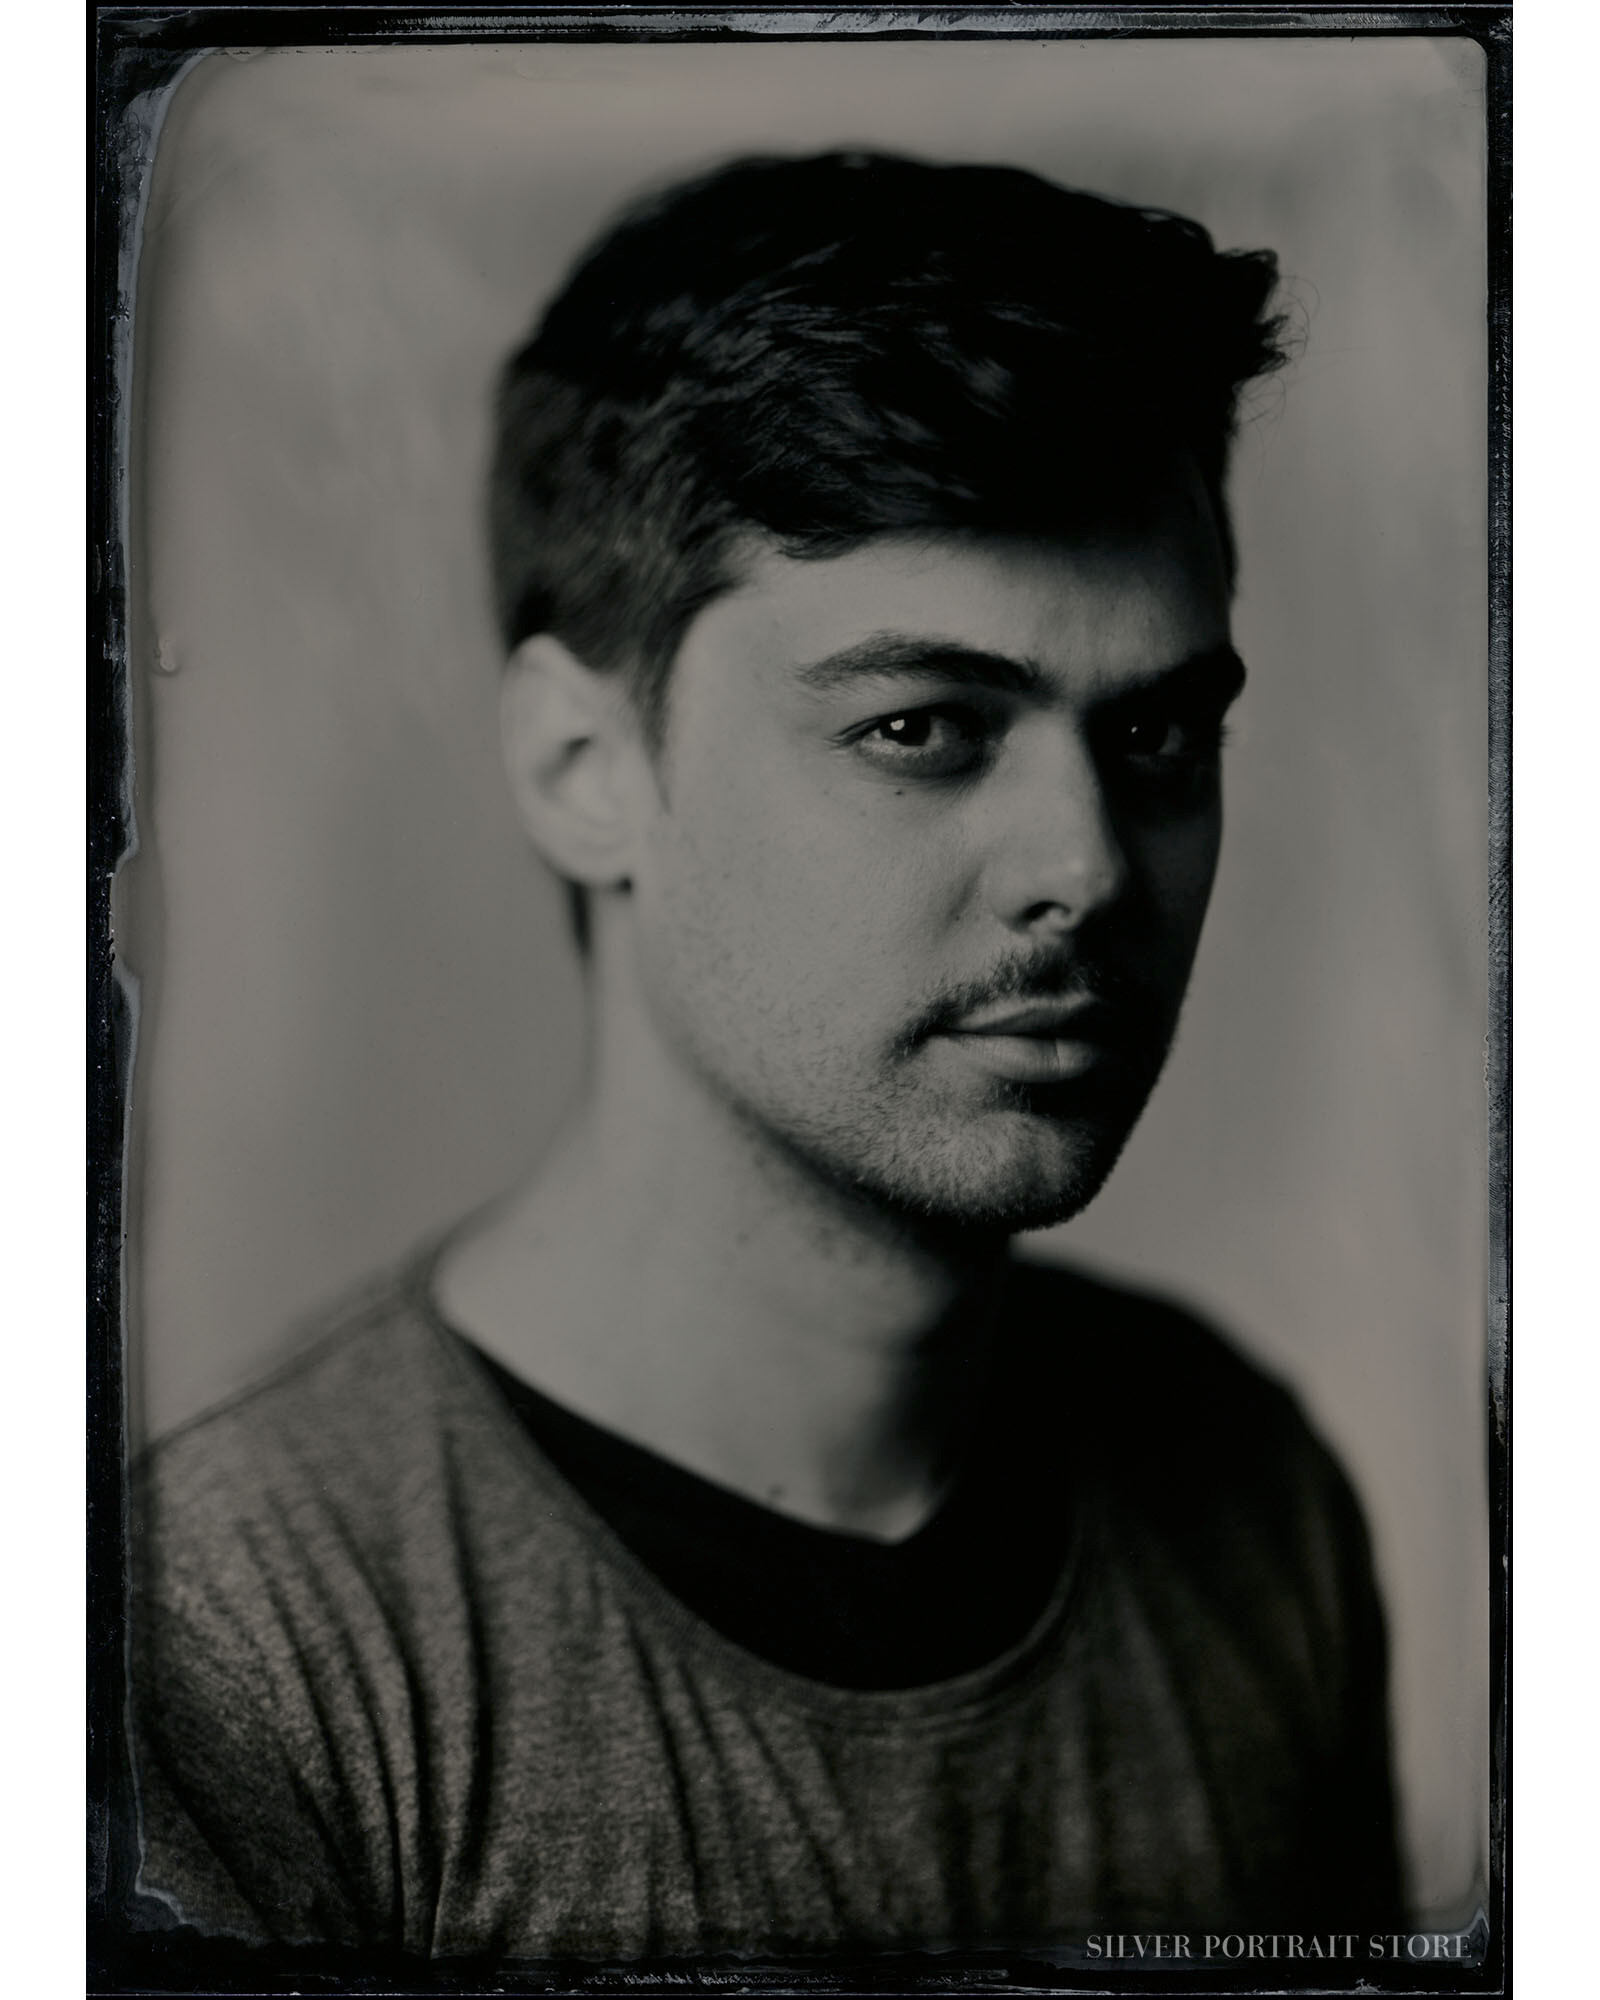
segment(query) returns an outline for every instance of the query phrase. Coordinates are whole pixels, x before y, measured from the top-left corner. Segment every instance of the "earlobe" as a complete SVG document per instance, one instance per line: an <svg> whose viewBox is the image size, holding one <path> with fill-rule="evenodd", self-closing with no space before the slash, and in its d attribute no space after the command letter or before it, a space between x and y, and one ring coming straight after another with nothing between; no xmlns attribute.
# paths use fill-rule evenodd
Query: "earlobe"
<svg viewBox="0 0 1600 2000"><path fill-rule="evenodd" d="M636 766L641 752L630 706L615 676L594 672L553 635L541 634L526 639L508 661L501 697L502 748L513 793L526 829L540 851L563 876L593 888L622 886L630 874L636 831Z"/></svg>

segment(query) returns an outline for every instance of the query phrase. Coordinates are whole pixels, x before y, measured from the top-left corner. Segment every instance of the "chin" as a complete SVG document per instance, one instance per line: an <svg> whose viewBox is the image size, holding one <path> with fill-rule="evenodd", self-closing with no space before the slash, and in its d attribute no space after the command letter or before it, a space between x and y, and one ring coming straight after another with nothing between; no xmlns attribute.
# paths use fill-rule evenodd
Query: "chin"
<svg viewBox="0 0 1600 2000"><path fill-rule="evenodd" d="M1010 1235L1051 1227L1078 1215L1103 1188L1126 1142L1132 1121L1110 1127L1085 1121L1067 1121L1021 1112L984 1117L958 1129L922 1135L922 1143L904 1145L852 1176L859 1191L920 1227Z"/></svg>

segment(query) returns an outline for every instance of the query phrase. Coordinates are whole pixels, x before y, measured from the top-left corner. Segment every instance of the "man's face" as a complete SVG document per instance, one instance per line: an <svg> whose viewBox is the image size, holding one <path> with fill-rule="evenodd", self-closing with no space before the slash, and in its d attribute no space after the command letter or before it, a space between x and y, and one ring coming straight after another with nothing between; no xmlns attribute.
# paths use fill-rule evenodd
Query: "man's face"
<svg viewBox="0 0 1600 2000"><path fill-rule="evenodd" d="M1170 1044L1212 884L1220 836L1219 731L1241 673L1229 646L1227 594L1213 518L1197 487L1180 481L1146 526L1086 548L1008 540L882 538L839 558L800 561L765 551L690 626L673 671L659 791L631 894L640 998L661 1044L752 1133L831 1181L902 1214L1012 1229L1042 1226L1078 1211L1100 1187L1144 1104Z"/></svg>

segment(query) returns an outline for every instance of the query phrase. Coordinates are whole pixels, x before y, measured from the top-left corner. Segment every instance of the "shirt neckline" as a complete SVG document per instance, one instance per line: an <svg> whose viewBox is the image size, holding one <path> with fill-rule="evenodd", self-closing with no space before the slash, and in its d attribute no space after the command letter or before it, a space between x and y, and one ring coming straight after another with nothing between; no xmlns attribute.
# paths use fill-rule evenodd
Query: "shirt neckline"
<svg viewBox="0 0 1600 2000"><path fill-rule="evenodd" d="M1006 1697L1020 1699L1058 1662L1070 1608L1079 1593L1095 1506L1094 1485L1080 1482L1075 1490L1062 1563L1054 1589L1028 1632L988 1662L946 1679L901 1688L861 1689L834 1686L776 1664L726 1636L670 1590L634 1553L544 1453L471 1352L468 1338L447 1319L436 1299L432 1281L439 1262L463 1225L458 1224L430 1243L401 1273L400 1290L478 1421L486 1421L500 1440L508 1464L548 1514L553 1507L633 1603L713 1671L790 1709L876 1733L944 1731L984 1721Z"/></svg>

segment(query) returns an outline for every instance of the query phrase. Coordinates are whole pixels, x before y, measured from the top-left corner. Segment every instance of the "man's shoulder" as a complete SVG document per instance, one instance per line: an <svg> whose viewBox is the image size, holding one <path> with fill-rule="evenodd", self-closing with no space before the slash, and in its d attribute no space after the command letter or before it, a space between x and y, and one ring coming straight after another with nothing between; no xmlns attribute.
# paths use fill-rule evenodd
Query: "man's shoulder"
<svg viewBox="0 0 1600 2000"><path fill-rule="evenodd" d="M1341 1464L1306 1414L1297 1395L1214 1325L1175 1300L1064 1267L1022 1264L1022 1332L1042 1395L1058 1405L1075 1447L1095 1466L1098 1484L1124 1522L1138 1520L1171 1548L1239 1551L1247 1544L1338 1589L1334 1572L1362 1574L1370 1561L1363 1512Z"/></svg>
<svg viewBox="0 0 1600 2000"><path fill-rule="evenodd" d="M153 1560L168 1568L194 1558L212 1561L227 1545L295 1542L331 1519L380 1521L403 1510L408 1490L427 1480L457 1434L477 1416L467 1357L427 1310L415 1267L409 1266L366 1283L290 1336L275 1363L251 1385L157 1439L138 1460L134 1475L135 1518Z"/></svg>
<svg viewBox="0 0 1600 2000"><path fill-rule="evenodd" d="M1263 1419L1295 1425L1299 1414L1292 1394L1214 1323L1169 1295L1129 1285L1069 1265L1022 1259L1016 1263L1017 1328L1031 1349L1032 1365L1056 1373L1064 1387L1074 1384L1100 1400L1104 1417L1126 1423L1191 1431L1197 1423L1258 1426Z"/></svg>

